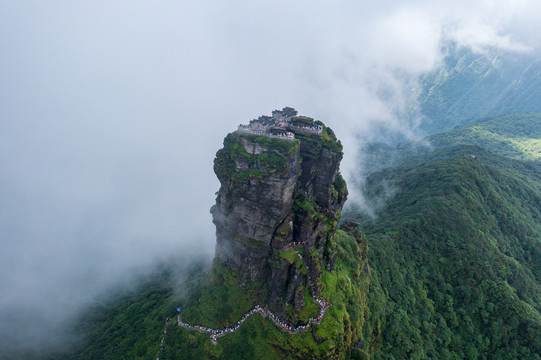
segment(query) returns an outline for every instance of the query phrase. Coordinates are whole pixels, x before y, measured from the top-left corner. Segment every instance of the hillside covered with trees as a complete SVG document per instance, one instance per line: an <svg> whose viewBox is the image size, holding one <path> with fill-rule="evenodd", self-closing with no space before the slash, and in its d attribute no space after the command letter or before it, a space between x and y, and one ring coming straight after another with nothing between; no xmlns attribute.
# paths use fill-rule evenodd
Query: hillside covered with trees
<svg viewBox="0 0 541 360"><path fill-rule="evenodd" d="M322 322L308 332L292 335L281 331L267 318L251 317L238 332L219 339L215 347L205 335L173 326L167 332L161 359L217 358L324 358L335 356L347 359L541 359L541 169L535 139L541 117L533 114L483 120L468 127L432 136L433 149L405 158L396 166L376 171L368 177L364 190L368 199L387 199L372 218L351 209L344 214L344 221L336 235L338 249L335 270L323 274L323 293L333 305ZM162 275L154 284L108 308L97 308L78 323L78 329L89 336L65 359L113 358L150 359L158 353L165 318L174 315L177 304L190 304L188 320L225 327L252 306L250 291L240 290L238 279L224 269L209 277L206 266L193 269L188 281L179 288Z"/></svg>
<svg viewBox="0 0 541 360"><path fill-rule="evenodd" d="M492 49L488 51L475 51L457 46L453 43L448 43L446 49L448 55L441 66L415 80L410 85L411 91L410 104L414 116L419 112L423 117L422 129L429 134L445 131L457 126L463 125L481 118L521 112L541 112L540 98L541 80L541 60L536 53L508 53Z"/></svg>

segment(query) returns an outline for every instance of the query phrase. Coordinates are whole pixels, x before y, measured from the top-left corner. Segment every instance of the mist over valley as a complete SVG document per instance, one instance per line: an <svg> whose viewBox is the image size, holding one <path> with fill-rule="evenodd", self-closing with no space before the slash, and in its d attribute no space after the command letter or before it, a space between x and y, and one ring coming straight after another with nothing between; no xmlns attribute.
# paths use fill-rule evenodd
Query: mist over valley
<svg viewBox="0 0 541 360"><path fill-rule="evenodd" d="M235 334L222 336L214 348L205 335L169 326L162 358L253 358L263 353L285 358L306 356L374 359L397 358L539 358L541 232L539 228L541 94L539 6L535 1L452 2L386 1L377 4L345 0L330 4L308 2L230 3L158 1L70 3L52 2L0 3L0 248L0 358L152 358L159 352L164 322L184 300L184 320L224 329L257 304L268 304L278 319L303 325L318 316L320 296L328 317L303 334L287 334L269 318L252 316ZM214 162L226 136L251 120L289 106L311 120L301 126L322 126L323 134L295 133L305 167L340 141L342 187L337 170L310 176L291 199L291 234L278 222L272 239L319 239L303 250L286 246L269 261L274 277L244 277L215 264L217 232L210 209L216 202L220 185ZM231 159L245 159L249 182L231 182L238 192L282 170L280 159L234 150ZM247 234L241 245L254 252L258 245ZM283 149L272 144L265 151L282 154L296 168ZM288 285L295 265L298 277L311 280ZM329 206L323 199L326 191L341 200ZM313 224L312 232L300 235L304 224ZM340 204L346 184L348 193L343 212ZM218 299L221 307L204 307ZM251 343L232 351L247 338Z"/></svg>

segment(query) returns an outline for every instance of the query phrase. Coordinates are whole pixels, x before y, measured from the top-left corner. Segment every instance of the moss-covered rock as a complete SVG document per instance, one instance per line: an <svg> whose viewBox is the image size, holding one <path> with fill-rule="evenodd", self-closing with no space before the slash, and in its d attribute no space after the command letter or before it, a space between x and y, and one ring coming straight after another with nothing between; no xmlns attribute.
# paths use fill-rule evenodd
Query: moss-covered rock
<svg viewBox="0 0 541 360"><path fill-rule="evenodd" d="M298 289L307 289L308 277L319 285L322 269L332 269L336 247L332 239L340 211L347 197L347 190L345 182L339 173L339 165L342 158L342 148L334 133L321 122L303 116L293 116L287 123L287 129L295 133L295 140L258 136L240 131L228 134L224 140L224 146L216 155L214 169L221 184L216 204L211 210L217 230L216 259L240 275L241 282L264 281L268 287L268 303L277 313L286 314L286 305L291 304L300 311L290 314L291 320L295 321L305 302ZM301 245L299 249L305 256L301 262L291 244Z"/></svg>
<svg viewBox="0 0 541 360"><path fill-rule="evenodd" d="M337 230L334 237L336 245L337 255L333 271L323 270L321 274L321 295L332 304L319 324L313 324L309 330L295 334L289 334L278 327L267 318L252 315L237 332L219 338L216 345L212 345L208 336L176 326L169 327L165 340L166 344L160 358L207 358L220 359L241 358L276 359L302 359L361 358L370 351L368 342L363 341L363 336L368 288L370 281L369 273L360 270L367 267L367 246L366 239L354 225L349 224L348 231ZM253 282L239 283L238 273L222 264L215 263L213 273L207 281L202 284L203 291L187 306L183 307L183 321L196 323L205 327L222 328L235 324L242 315L260 301L264 301L255 289L264 284ZM289 319L296 318L299 323L304 323L319 313L320 308L313 300L308 287L300 285L294 294L302 299L303 306L298 309L292 304L285 306L284 317ZM294 249L279 252L279 258L294 265L298 259Z"/></svg>

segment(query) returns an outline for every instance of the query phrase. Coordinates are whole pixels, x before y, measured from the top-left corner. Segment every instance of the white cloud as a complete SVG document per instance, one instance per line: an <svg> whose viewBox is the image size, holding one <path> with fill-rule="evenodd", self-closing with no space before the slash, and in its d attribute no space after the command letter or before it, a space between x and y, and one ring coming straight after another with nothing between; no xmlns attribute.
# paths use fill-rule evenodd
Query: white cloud
<svg viewBox="0 0 541 360"><path fill-rule="evenodd" d="M491 49L499 49L504 51L517 52L528 52L532 51L532 48L515 40L509 35L501 35L495 31L497 30L486 24L462 24L459 26L448 30L448 37L452 40L465 47L471 48L473 51L482 53L490 50Z"/></svg>
<svg viewBox="0 0 541 360"><path fill-rule="evenodd" d="M441 42L448 38L479 51L493 46L508 51L524 51L538 46L540 5L533 1L379 1L239 1L230 2L200 1L111 1L71 2L57 0L45 2L0 2L0 151L0 239L3 249L0 253L0 311L15 303L32 307L38 302L55 314L74 298L73 310L91 293L95 293L134 268L184 250L213 252L214 229L208 212L219 185L212 171L212 160L226 133L235 129L237 124L282 106L295 106L301 113L319 118L334 128L345 144L344 168L348 171L356 167L358 138L369 139L376 127L385 126L415 138L415 122L406 122L399 115L404 106L407 80L439 65L442 59ZM96 281L84 282L91 273ZM65 303L56 299L65 295Z"/></svg>

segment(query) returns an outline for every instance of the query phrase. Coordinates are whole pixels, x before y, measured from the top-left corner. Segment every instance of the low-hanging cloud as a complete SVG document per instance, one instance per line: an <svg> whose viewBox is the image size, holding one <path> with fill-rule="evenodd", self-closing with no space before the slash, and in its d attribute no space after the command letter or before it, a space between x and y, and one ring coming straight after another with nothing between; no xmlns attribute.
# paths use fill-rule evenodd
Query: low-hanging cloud
<svg viewBox="0 0 541 360"><path fill-rule="evenodd" d="M444 58L442 43L450 40L479 52L495 47L505 51L537 51L540 6L533 1L481 1L472 5L470 1L384 1L376 3L359 1L216 1L108 1L74 2L56 0L44 2L1 2L0 7L0 242L0 314L5 318L12 309L42 309L53 326L75 313L94 296L134 271L171 257L186 261L180 254L213 254L215 238L209 210L219 185L212 171L212 162L225 134L235 129L237 125L276 108L291 106L330 125L345 144L344 170L349 180L354 181L358 142L370 139L378 128L390 129L411 138L418 136L419 119L405 120L399 116L407 105L407 84L415 77L439 66ZM33 323L30 316L19 316L18 324L3 321L0 335L31 327L48 343L47 326Z"/></svg>

